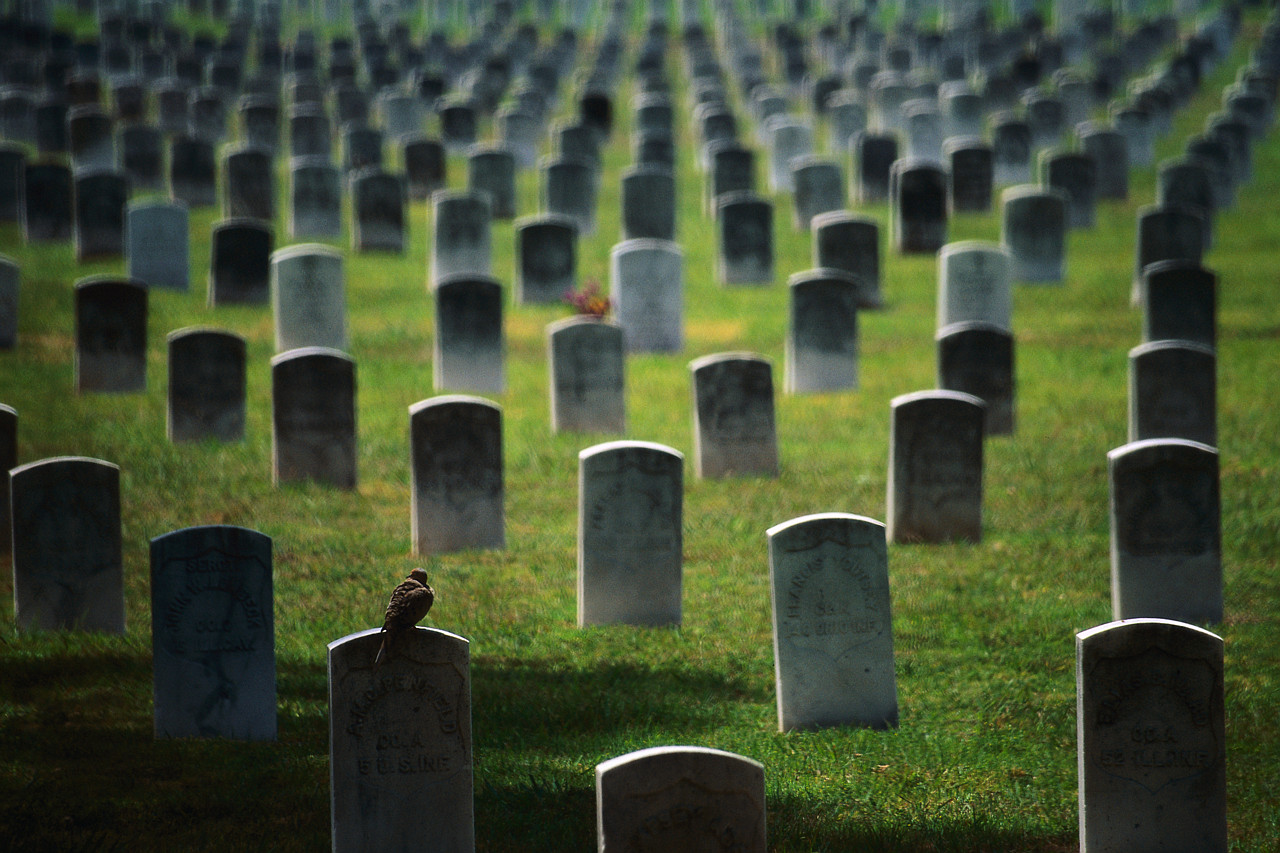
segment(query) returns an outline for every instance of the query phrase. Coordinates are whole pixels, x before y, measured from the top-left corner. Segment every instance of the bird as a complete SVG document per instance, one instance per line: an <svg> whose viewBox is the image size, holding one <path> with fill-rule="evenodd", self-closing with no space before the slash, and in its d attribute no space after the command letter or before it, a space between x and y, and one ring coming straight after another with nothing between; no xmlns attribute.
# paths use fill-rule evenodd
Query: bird
<svg viewBox="0 0 1280 853"><path fill-rule="evenodd" d="M407 578L397 585L393 591L385 611L384 622L382 627L383 639L374 660L375 669L390 657L394 645L401 635L413 630L417 623L426 616L434 603L435 592L428 582L427 572L421 567L412 570Z"/></svg>

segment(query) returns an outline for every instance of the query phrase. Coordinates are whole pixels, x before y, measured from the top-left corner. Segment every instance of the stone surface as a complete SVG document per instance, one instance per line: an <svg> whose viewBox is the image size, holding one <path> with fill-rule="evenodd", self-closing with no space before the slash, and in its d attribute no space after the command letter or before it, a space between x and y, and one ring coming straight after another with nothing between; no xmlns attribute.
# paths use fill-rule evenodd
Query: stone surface
<svg viewBox="0 0 1280 853"><path fill-rule="evenodd" d="M277 728L271 537L247 528L228 526L202 526L178 530L153 538L150 543L152 634L154 681L154 729L156 738L219 737L243 740L275 740Z"/></svg>
<svg viewBox="0 0 1280 853"><path fill-rule="evenodd" d="M885 526L878 521L843 513L825 513L797 518L768 529L777 702L780 731L852 725L881 729L896 726L898 715Z"/></svg>
<svg viewBox="0 0 1280 853"><path fill-rule="evenodd" d="M1065 277L1067 217L1065 199L1060 193L1029 185L1020 185L1002 191L1001 243L1009 250L1012 262L1012 278L1015 282L1031 284L1060 284Z"/></svg>
<svg viewBox="0 0 1280 853"><path fill-rule="evenodd" d="M681 623L683 474L683 455L669 447L648 442L620 441L591 446L579 453L578 587L578 626L604 624L665 625Z"/></svg>
<svg viewBox="0 0 1280 853"><path fill-rule="evenodd" d="M274 219L276 208L275 171L271 153L265 148L244 147L224 154L222 207L224 218L256 218L270 224Z"/></svg>
<svg viewBox="0 0 1280 853"><path fill-rule="evenodd" d="M942 326L937 333L938 388L970 394L985 402L984 429L985 435L1006 435L1015 432L1015 397L1016 382L1013 334L1005 326L981 321L966 321Z"/></svg>
<svg viewBox="0 0 1280 853"><path fill-rule="evenodd" d="M1154 263L1145 268L1141 284L1140 299L1143 308L1142 329L1143 340L1149 342L1159 340L1184 340L1212 347L1216 347L1217 305L1217 276L1194 262L1173 260Z"/></svg>
<svg viewBox="0 0 1280 853"><path fill-rule="evenodd" d="M813 267L834 269L853 276L859 287L858 303L860 308L882 308L880 253L880 229L877 221L867 216L839 211L816 216L811 223L813 238L811 255Z"/></svg>
<svg viewBox="0 0 1280 853"><path fill-rule="evenodd" d="M491 270L491 217L487 197L471 192L440 190L432 194L432 218L434 231L430 251L430 279L432 288L446 276L461 273L489 275Z"/></svg>
<svg viewBox="0 0 1280 853"><path fill-rule="evenodd" d="M161 201L129 202L125 215L125 252L127 275L149 287L166 288L181 291L188 291L190 274L189 263L189 218L187 208L182 203Z"/></svg>
<svg viewBox="0 0 1280 853"><path fill-rule="evenodd" d="M622 328L613 321L576 315L547 325L547 344L552 432L582 432L625 433L625 349Z"/></svg>
<svg viewBox="0 0 1280 853"><path fill-rule="evenodd" d="M683 349L683 254L679 246L669 241L649 240L631 240L615 244L610 253L610 289L615 305L615 315L624 332L628 352L677 352Z"/></svg>
<svg viewBox="0 0 1280 853"><path fill-rule="evenodd" d="M764 767L758 762L729 752L701 747L665 746L635 751L604 762L596 766L597 850L601 853L618 850L690 851L697 850L732 850L736 853L763 853L766 849L766 817Z"/></svg>
<svg viewBox="0 0 1280 853"><path fill-rule="evenodd" d="M579 230L574 220L566 216L547 214L539 216L522 218L516 221L514 229L516 262L515 267L515 300L517 304L551 304L563 302L566 292L577 291L577 251Z"/></svg>
<svg viewBox="0 0 1280 853"><path fill-rule="evenodd" d="M328 644L331 824L334 853L422 849L426 841L436 853L474 853L474 799L469 640L441 630L418 627L398 642L395 655L374 670L373 662L382 638L378 628L357 632Z"/></svg>
<svg viewBox="0 0 1280 853"><path fill-rule="evenodd" d="M1010 252L1002 246L982 241L962 241L944 245L938 253L937 329L958 322L975 321L989 323L1012 330L1012 297L1011 274L1012 260Z"/></svg>
<svg viewBox="0 0 1280 853"><path fill-rule="evenodd" d="M14 618L19 630L79 630L121 634L125 631L119 467L103 460L81 457L53 457L20 466L10 471L14 602Z"/></svg>
<svg viewBox="0 0 1280 853"><path fill-rule="evenodd" d="M1223 615L1221 520L1218 452L1214 447L1180 439L1150 439L1126 444L1109 452L1112 602L1114 618L1157 617L1195 623L1221 622Z"/></svg>
<svg viewBox="0 0 1280 853"><path fill-rule="evenodd" d="M1140 849L1176 853L1224 853L1229 848L1226 803L1226 761L1222 639L1204 629L1164 619L1136 619L1100 625L1076 635L1078 791L1081 853L1129 853Z"/></svg>
<svg viewBox="0 0 1280 853"><path fill-rule="evenodd" d="M356 173L351 179L353 222L351 239L353 249L360 252L379 251L403 254L407 241L407 227L406 214L407 190L401 176L371 168Z"/></svg>
<svg viewBox="0 0 1280 853"><path fill-rule="evenodd" d="M21 211L22 227L24 240L30 243L52 242L70 240L72 236L73 209L72 172L67 166L55 163L27 163L23 176L24 190Z"/></svg>
<svg viewBox="0 0 1280 853"><path fill-rule="evenodd" d="M74 236L77 262L123 257L124 252L125 208L128 199L129 187L128 181L122 173L104 170L80 170L75 173L73 185L74 205Z"/></svg>
<svg viewBox="0 0 1280 853"><path fill-rule="evenodd" d="M716 257L717 278L723 286L773 284L775 269L772 202L751 192L741 191L720 194L717 198L716 219L718 246Z"/></svg>
<svg viewBox="0 0 1280 853"><path fill-rule="evenodd" d="M0 350L12 350L18 343L21 270L15 260L5 255L0 254Z"/></svg>
<svg viewBox="0 0 1280 853"><path fill-rule="evenodd" d="M748 475L777 476L779 464L775 422L772 365L767 359L751 353L719 353L690 361L693 392L694 469L701 479Z"/></svg>
<svg viewBox="0 0 1280 853"><path fill-rule="evenodd" d="M146 374L148 294L144 285L136 281L101 276L82 279L75 284L75 328L76 342L74 363L75 387L78 393L129 393L146 391Z"/></svg>
<svg viewBox="0 0 1280 853"><path fill-rule="evenodd" d="M894 162L890 171L890 234L892 245L902 254L934 254L946 243L948 230L947 193L947 174L940 164L935 161L905 158Z"/></svg>
<svg viewBox="0 0 1280 853"><path fill-rule="evenodd" d="M676 184L674 175L669 169L658 166L642 166L625 171L621 180L621 215L623 240L640 239L674 240L676 233Z"/></svg>
<svg viewBox="0 0 1280 853"><path fill-rule="evenodd" d="M895 397L891 402L887 528L890 543L964 541L979 542L982 534L983 451L984 402L972 395L949 391L925 391Z"/></svg>
<svg viewBox="0 0 1280 853"><path fill-rule="evenodd" d="M1187 341L1159 340L1140 345L1129 351L1129 442L1157 438L1181 438L1217 447L1216 354L1211 347Z"/></svg>
<svg viewBox="0 0 1280 853"><path fill-rule="evenodd" d="M289 236L294 239L311 238L339 238L342 234L342 191L340 170L325 159L313 156L295 158L291 161L290 174Z"/></svg>
<svg viewBox="0 0 1280 853"><path fill-rule="evenodd" d="M465 390L498 394L505 390L505 338L503 328L503 287L492 277L473 274L454 274L438 280L435 289L435 325L433 371L433 382L436 390Z"/></svg>
<svg viewBox="0 0 1280 853"><path fill-rule="evenodd" d="M460 395L443 395L420 401L409 408L411 469L411 533L414 553L421 555L450 552L471 548L505 548L503 441L501 407L487 400Z"/></svg>
<svg viewBox="0 0 1280 853"><path fill-rule="evenodd" d="M271 359L272 395L272 443L273 481L277 486L307 480L352 491L357 485L356 378L355 364L349 355L323 346L287 350Z"/></svg>
<svg viewBox="0 0 1280 853"><path fill-rule="evenodd" d="M275 328L275 343L277 352L312 346L341 350L347 347L345 286L342 255L336 250L319 244L295 244L272 253L270 286Z"/></svg>
<svg viewBox="0 0 1280 853"><path fill-rule="evenodd" d="M839 270L821 268L792 275L788 281L790 318L786 349L785 390L789 393L824 392L858 388L858 313L863 289L856 278Z"/></svg>
<svg viewBox="0 0 1280 853"><path fill-rule="evenodd" d="M248 219L232 219L216 223L211 231L210 268L208 283L208 302L210 306L241 304L259 305L268 303L270 299L271 259L274 247L274 233L268 225L258 220Z"/></svg>
<svg viewBox="0 0 1280 853"><path fill-rule="evenodd" d="M1165 261L1184 261L1196 267L1200 264L1206 247L1204 243L1204 219L1201 211L1186 205L1160 205L1140 207L1137 215L1136 232L1135 262L1131 300L1134 305L1142 305L1143 274L1148 266Z"/></svg>
<svg viewBox="0 0 1280 853"><path fill-rule="evenodd" d="M167 432L171 441L180 442L213 439L227 442L243 440L246 417L246 340L237 334L219 329L195 327L176 330L168 335L168 385Z"/></svg>
<svg viewBox="0 0 1280 853"><path fill-rule="evenodd" d="M10 406L0 404L0 521L0 550L0 555L12 555L12 531L10 471L18 466L18 412Z"/></svg>

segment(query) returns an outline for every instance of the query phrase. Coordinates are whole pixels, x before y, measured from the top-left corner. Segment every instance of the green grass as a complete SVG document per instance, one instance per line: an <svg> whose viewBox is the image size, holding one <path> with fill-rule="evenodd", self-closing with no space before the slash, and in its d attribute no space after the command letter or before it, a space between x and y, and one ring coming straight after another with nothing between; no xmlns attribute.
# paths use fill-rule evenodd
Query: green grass
<svg viewBox="0 0 1280 853"><path fill-rule="evenodd" d="M884 254L885 311L861 316L861 388L851 393L777 397L781 477L704 482L685 471L684 623L679 629L575 628L576 452L611 437L550 434L543 327L566 313L560 307L510 306L505 424L508 549L415 559L409 552L408 405L431 395L432 306L425 289L429 206L412 205L410 249L399 256L345 254L352 356L357 360L360 488L352 494L315 486L271 486L269 361L274 343L268 310L205 306L211 209L192 214L192 291L151 293L147 394L79 397L72 392L71 285L83 275L124 270L121 261L76 265L70 245L25 247L15 226L0 226L0 249L22 263L20 347L1 356L0 401L19 410L20 463L65 453L98 457L121 465L127 636L16 632L9 575L0 584L0 835L12 850L324 849L329 843L326 643L378 623L390 589L413 565L426 564L440 597L427 622L471 639L477 841L480 851L585 851L594 845L594 765L636 748L668 744L714 745L765 763L771 848L780 851L1059 851L1076 849L1074 633L1110 619L1106 452L1125 442L1127 350L1140 341L1140 317L1128 304L1136 208L1154 201L1153 169L1135 170L1130 201L1100 205L1097 228L1072 234L1065 286L1017 289L1014 310L1018 368L1017 435L988 440L984 540L978 545L889 547L901 726L890 733L854 729L777 733L764 530L797 515L840 510L883 519L890 398L934 386L934 259ZM1229 825L1234 851L1273 851L1280 829L1274 794L1280 784L1280 631L1275 624L1280 546L1275 378L1280 372L1280 302L1276 295L1280 145L1273 135L1255 151L1255 180L1217 221L1215 246L1205 263L1220 274L1219 412L1226 621L1213 628L1225 638ZM247 525L274 538L280 738L276 744L152 739L148 539L180 527L213 523ZM632 357L628 364L628 436L692 452L688 361L705 354L744 349L771 357L781 387L787 275L810 267L809 236L791 231L789 197L775 198L777 280L771 288L723 290L713 282L714 231L702 217L691 131L680 108L679 229L685 260L686 352ZM243 443L173 447L165 438L166 333L196 323L232 329L249 339L248 436ZM580 243L580 277L608 281L608 251L617 238L618 173L629 163L626 81L617 98L619 126L606 153L598 232ZM1246 55L1243 46L1208 81L1159 148L1161 159L1181 151ZM995 213L953 219L951 239L999 239ZM512 225L494 226L495 275L512 282ZM537 178L521 175L521 214L536 210ZM451 160L450 184L461 185L465 165Z"/></svg>

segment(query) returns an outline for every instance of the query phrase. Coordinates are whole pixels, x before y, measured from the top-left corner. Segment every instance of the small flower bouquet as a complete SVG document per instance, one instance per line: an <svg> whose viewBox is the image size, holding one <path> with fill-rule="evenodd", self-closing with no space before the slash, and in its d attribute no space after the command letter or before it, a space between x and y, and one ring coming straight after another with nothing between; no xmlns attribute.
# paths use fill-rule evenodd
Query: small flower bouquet
<svg viewBox="0 0 1280 853"><path fill-rule="evenodd" d="M599 283L594 280L590 280L578 291L569 290L565 292L563 299L573 308L576 314L600 318L606 317L612 309L612 304L610 299L601 293Z"/></svg>

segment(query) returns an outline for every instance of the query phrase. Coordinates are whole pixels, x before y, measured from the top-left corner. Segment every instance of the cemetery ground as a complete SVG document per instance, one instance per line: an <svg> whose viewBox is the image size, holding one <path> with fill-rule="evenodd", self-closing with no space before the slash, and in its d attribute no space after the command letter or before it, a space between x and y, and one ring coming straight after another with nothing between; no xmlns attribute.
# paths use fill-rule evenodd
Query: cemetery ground
<svg viewBox="0 0 1280 853"><path fill-rule="evenodd" d="M25 247L15 225L0 225L0 249L22 265L19 343L0 369L0 401L19 411L19 462L61 455L93 456L121 466L127 635L17 632L9 572L0 594L0 836L9 850L323 850L330 844L326 643L380 623L388 592L414 565L426 566L439 597L426 622L471 640L477 850L585 851L595 844L594 769L599 762L644 747L683 743L730 750L765 764L770 848L780 851L1064 851L1077 849L1075 633L1110 620L1107 451L1126 443L1127 351L1141 341L1140 313L1129 306L1136 210L1154 199L1154 169L1135 170L1129 201L1099 203L1097 226L1071 232L1065 285L1016 288L1017 427L1014 435L987 438L982 543L889 546L900 725L890 732L848 728L782 734L777 731L765 529L800 515L838 510L884 519L890 399L935 386L935 258L883 253L885 310L860 313L860 387L852 392L782 395L787 275L811 268L809 236L791 229L789 196L775 195L776 277L769 287L720 288L714 281L715 230L702 212L691 128L680 122L678 240L684 252L685 352L628 358L626 437L665 444L685 453L683 619L679 628L575 627L578 451L615 437L550 432L544 326L568 313L564 306L506 306L507 392L491 397L504 409L507 548L417 558L410 553L408 407L432 395L432 304L426 289L429 204L410 204L410 243L404 255L352 253L344 236L350 351L358 369L359 488L271 484L270 361L275 341L268 307L207 307L204 281L214 209L192 210L191 291L151 291L146 394L73 393L72 283L85 275L123 271L122 261L77 264L71 243ZM1228 814L1233 851L1273 851L1280 835L1280 623L1280 412L1273 389L1280 371L1279 223L1280 145L1275 132L1255 149L1255 179L1216 221L1214 246L1204 263L1219 275L1218 385L1225 621L1209 628L1224 637ZM177 528L208 524L244 525L273 537L279 737L275 743L153 739L148 540ZM773 361L781 476L700 480L693 476L689 360L725 350L760 352ZM165 436L166 333L194 324L227 328L248 339L248 417L244 442L173 445ZM617 238L618 176L627 163L628 109L619 109L601 186L599 228L579 243L579 281L608 281L608 251ZM1173 155L1213 108L1261 21L1251 13L1242 40L1161 142L1157 159ZM954 216L949 239L999 239L998 215ZM494 223L494 273L509 289L513 278L512 224ZM537 175L520 174L520 213L537 210ZM466 167L451 157L450 186L461 186ZM888 227L885 205L858 207Z"/></svg>

